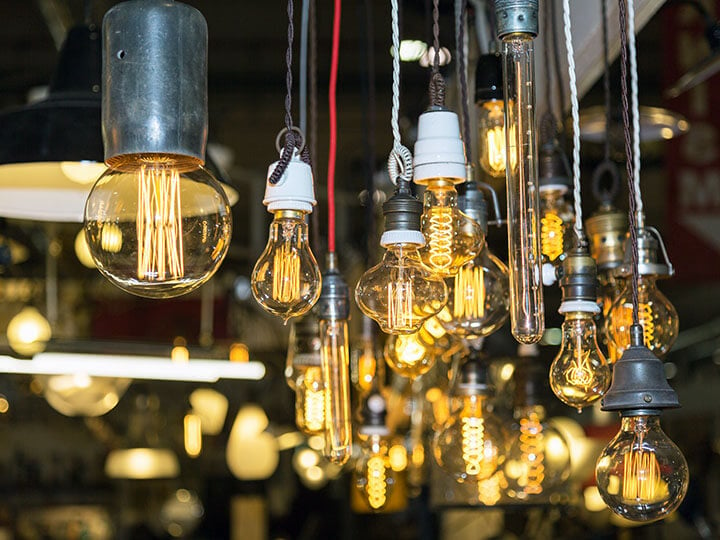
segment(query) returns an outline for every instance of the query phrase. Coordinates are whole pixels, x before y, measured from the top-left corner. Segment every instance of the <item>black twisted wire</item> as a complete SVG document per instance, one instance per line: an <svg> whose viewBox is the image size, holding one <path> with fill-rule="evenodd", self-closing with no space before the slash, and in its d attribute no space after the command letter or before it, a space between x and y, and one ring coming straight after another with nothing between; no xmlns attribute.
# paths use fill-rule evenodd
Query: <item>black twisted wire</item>
<svg viewBox="0 0 720 540"><path fill-rule="evenodd" d="M602 23L604 66L603 84L605 111L606 133L604 148L604 161L610 162L610 140L609 131L612 120L611 109L610 78L609 51L607 0L602 0Z"/></svg>
<svg viewBox="0 0 720 540"><path fill-rule="evenodd" d="M470 120L468 98L467 69L467 61L464 50L465 36L465 27L467 16L467 5L465 0L461 2L461 8L458 14L459 18L457 53L459 76L461 99L462 122L463 132L462 137L465 144L465 150L467 163L472 163L472 148L470 132Z"/></svg>
<svg viewBox="0 0 720 540"><path fill-rule="evenodd" d="M631 285L631 292L633 315L633 325L639 325L638 278L638 243L636 221L636 211L635 188L633 164L632 136L630 127L627 78L628 74L628 53L627 46L628 40L627 31L627 9L626 0L619 0L619 12L621 47L621 91L623 126L625 144L627 179L629 194L629 226L632 274Z"/></svg>
<svg viewBox="0 0 720 540"><path fill-rule="evenodd" d="M439 71L440 56L439 33L439 0L433 0L433 52L434 56L432 64L432 72L429 87L429 92L430 104L434 106L444 106L445 100L445 81Z"/></svg>

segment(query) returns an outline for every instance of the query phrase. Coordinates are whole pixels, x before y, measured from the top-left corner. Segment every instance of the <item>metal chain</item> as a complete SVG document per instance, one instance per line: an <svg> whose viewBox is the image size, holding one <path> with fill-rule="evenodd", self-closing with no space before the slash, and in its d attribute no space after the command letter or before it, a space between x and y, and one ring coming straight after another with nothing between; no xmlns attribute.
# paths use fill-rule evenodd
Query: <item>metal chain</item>
<svg viewBox="0 0 720 540"><path fill-rule="evenodd" d="M639 306L638 301L638 244L636 220L636 204L633 159L633 146L629 115L628 86L627 80L628 72L628 46L627 9L626 0L619 0L619 13L621 46L620 50L621 54L621 91L623 126L626 158L627 179L629 191L629 227L632 277L631 282L631 292L633 324L638 326L639 322L638 310Z"/></svg>

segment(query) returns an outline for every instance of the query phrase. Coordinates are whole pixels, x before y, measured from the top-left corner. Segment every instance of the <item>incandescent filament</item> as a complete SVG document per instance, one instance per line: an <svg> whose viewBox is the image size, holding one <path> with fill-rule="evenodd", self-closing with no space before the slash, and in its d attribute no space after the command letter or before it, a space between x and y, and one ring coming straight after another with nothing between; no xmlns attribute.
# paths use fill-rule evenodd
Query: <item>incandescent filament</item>
<svg viewBox="0 0 720 540"><path fill-rule="evenodd" d="M544 437L542 424L538 415L534 412L525 417L520 420L520 428L519 443L523 468L517 483L524 487L524 492L530 494L540 494L543 490L542 483L544 479L544 454L543 449L544 441Z"/></svg>
<svg viewBox="0 0 720 540"><path fill-rule="evenodd" d="M462 267L454 279L454 292L453 315L455 319L466 318L483 318L485 314L485 294L484 271L483 267L467 265L468 266Z"/></svg>
<svg viewBox="0 0 720 540"><path fill-rule="evenodd" d="M660 468L654 452L643 449L643 433L636 435L637 444L633 443L633 449L624 456L623 473L622 498L627 502L649 504L655 503L666 495L663 491L663 485Z"/></svg>
<svg viewBox="0 0 720 540"><path fill-rule="evenodd" d="M575 337L576 341L574 358L569 368L566 373L566 380L571 385L581 387L586 390L593 385L594 375L590 360L590 351L586 351L582 346L582 336L578 333Z"/></svg>
<svg viewBox="0 0 720 540"><path fill-rule="evenodd" d="M388 309L387 317L388 321L388 326L391 330L402 331L412 331L414 322L413 315L413 292L412 281L408 279L404 279L400 276L395 282L390 282L387 289L388 299L387 305Z"/></svg>
<svg viewBox="0 0 720 540"><path fill-rule="evenodd" d="M541 219L541 253L547 257L549 261L554 261L564 253L564 241L563 236L564 224L562 219L556 212L546 212Z"/></svg>
<svg viewBox="0 0 720 540"><path fill-rule="evenodd" d="M378 509L385 505L387 492L387 483L385 461L383 457L379 455L370 457L367 463L367 487L366 489L368 502L372 509Z"/></svg>
<svg viewBox="0 0 720 540"><path fill-rule="evenodd" d="M283 224L283 242L279 248L275 250L274 257L274 267L272 289L272 296L274 300L283 303L291 303L297 301L300 297L300 257L297 251L292 245L295 226L294 224Z"/></svg>
<svg viewBox="0 0 720 540"><path fill-rule="evenodd" d="M322 375L320 367L309 367L305 375L303 383L305 394L303 408L305 425L308 432L317 433L322 432L324 428L325 416L325 391L322 382Z"/></svg>

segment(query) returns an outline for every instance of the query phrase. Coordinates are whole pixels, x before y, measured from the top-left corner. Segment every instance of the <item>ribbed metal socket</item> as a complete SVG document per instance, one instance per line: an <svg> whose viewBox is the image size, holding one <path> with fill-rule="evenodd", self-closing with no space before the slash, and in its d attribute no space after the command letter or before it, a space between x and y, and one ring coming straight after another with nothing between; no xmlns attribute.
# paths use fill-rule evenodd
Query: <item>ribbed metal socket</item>
<svg viewBox="0 0 720 540"><path fill-rule="evenodd" d="M487 363L480 351L472 350L464 364L461 366L455 394L460 395L488 395L494 390L489 381L489 377Z"/></svg>
<svg viewBox="0 0 720 540"><path fill-rule="evenodd" d="M408 186L399 186L394 195L383 204L383 211L385 218L385 230L401 230L420 231L421 222L421 218L423 210L423 205L417 198L413 196Z"/></svg>
<svg viewBox="0 0 720 540"><path fill-rule="evenodd" d="M606 411L620 411L653 410L669 408L676 408L680 406L677 395L666 379L663 364L646 346L634 344L625 350L622 356L614 365L612 385L602 400L602 409Z"/></svg>
<svg viewBox="0 0 720 540"><path fill-rule="evenodd" d="M476 74L475 103L481 103L494 100L503 100L503 85L502 62L502 57L499 53L483 54L478 59Z"/></svg>
<svg viewBox="0 0 720 540"><path fill-rule="evenodd" d="M513 403L514 407L538 405L545 403L548 385L547 366L535 358L520 358L517 363L513 375L514 384Z"/></svg>
<svg viewBox="0 0 720 540"><path fill-rule="evenodd" d="M526 34L537 36L538 32L538 0L495 0L495 16L497 27L497 35L500 39L504 36L517 33Z"/></svg>
<svg viewBox="0 0 720 540"><path fill-rule="evenodd" d="M556 186L568 188L572 185L567 173L560 151L548 145L544 145L540 150L539 155L538 169L539 173L539 184L541 192L544 187Z"/></svg>
<svg viewBox="0 0 720 540"><path fill-rule="evenodd" d="M348 320L350 313L350 299L348 286L338 271L334 267L330 267L322 276L322 283L321 294L316 305L316 310L318 318L324 320Z"/></svg>
<svg viewBox="0 0 720 540"><path fill-rule="evenodd" d="M622 264L624 259L624 242L628 228L628 221L627 214L609 205L602 207L592 216L585 221L586 230L590 241L590 252L597 264L598 270L602 272L616 268Z"/></svg>
<svg viewBox="0 0 720 540"><path fill-rule="evenodd" d="M166 0L134 0L117 4L107 12L103 21L102 127L106 161L119 155L153 153L173 154L192 157L204 162L208 127L207 98L207 23L198 10L182 3Z"/></svg>
<svg viewBox="0 0 720 540"><path fill-rule="evenodd" d="M659 244L657 240L647 228L637 228L638 254L638 271L639 275L654 275L658 277L667 277L671 275L670 268L663 262L659 262L658 249L659 251ZM619 276L626 277L632 275L632 253L630 247L632 243L628 235L625 245L625 254L623 264L618 268L617 273Z"/></svg>
<svg viewBox="0 0 720 540"><path fill-rule="evenodd" d="M484 234L487 234L488 226L488 213L487 204L483 195L473 183L468 183L467 188L464 194L458 197L458 208L469 217L479 224Z"/></svg>
<svg viewBox="0 0 720 540"><path fill-rule="evenodd" d="M568 254L562 264L562 274L559 281L559 284L562 290L562 302L588 301L593 303L597 301L597 273L595 261L587 252L585 248L576 248Z"/></svg>

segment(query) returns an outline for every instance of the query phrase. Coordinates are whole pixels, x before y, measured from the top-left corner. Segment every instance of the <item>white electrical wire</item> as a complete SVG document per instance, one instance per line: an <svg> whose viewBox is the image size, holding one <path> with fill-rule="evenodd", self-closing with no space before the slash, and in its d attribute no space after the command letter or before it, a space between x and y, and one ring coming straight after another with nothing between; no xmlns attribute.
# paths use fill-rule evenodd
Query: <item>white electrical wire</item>
<svg viewBox="0 0 720 540"><path fill-rule="evenodd" d="M632 125L633 139L633 167L635 190L636 212L638 218L638 226L642 227L643 205L640 183L641 155L640 150L640 119L638 97L638 81L637 54L635 30L635 16L634 0L627 0L628 22L628 47L630 70L630 84Z"/></svg>
<svg viewBox="0 0 720 540"><path fill-rule="evenodd" d="M388 159L388 171L392 182L396 185L398 177L408 182L412 177L412 156L409 150L402 145L399 126L400 88L400 46L398 6L398 0L391 0L392 49L393 67L391 126L393 137L393 148Z"/></svg>
<svg viewBox="0 0 720 540"><path fill-rule="evenodd" d="M565 41L567 53L569 85L570 89L571 109L573 137L573 180L574 192L573 190L575 218L574 230L577 237L578 241L582 241L584 237L583 229L582 210L580 175L580 140L579 107L573 45L572 38L570 12L570 0L563 0L563 14Z"/></svg>

